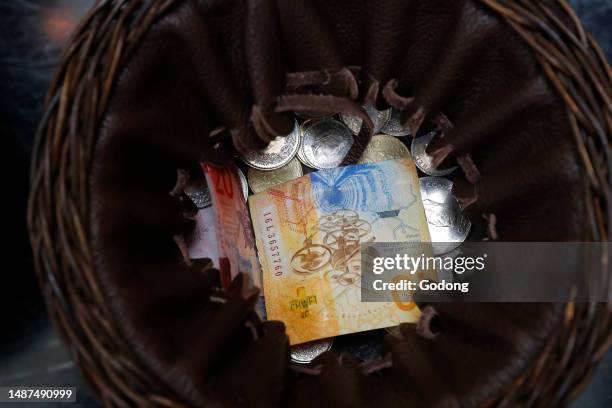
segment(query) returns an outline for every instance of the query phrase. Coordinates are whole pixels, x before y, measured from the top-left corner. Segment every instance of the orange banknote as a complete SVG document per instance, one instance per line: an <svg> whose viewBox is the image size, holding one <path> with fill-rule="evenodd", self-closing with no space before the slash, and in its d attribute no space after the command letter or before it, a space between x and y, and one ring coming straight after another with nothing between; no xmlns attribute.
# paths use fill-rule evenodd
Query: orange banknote
<svg viewBox="0 0 612 408"><path fill-rule="evenodd" d="M361 244L372 242L430 242L428 227L421 199L415 165L411 159L398 160L348 166L315 172L269 189L248 198L263 278L267 318L285 322L291 345L322 338L392 326L418 319L420 312L415 305L397 302L361 302Z"/></svg>

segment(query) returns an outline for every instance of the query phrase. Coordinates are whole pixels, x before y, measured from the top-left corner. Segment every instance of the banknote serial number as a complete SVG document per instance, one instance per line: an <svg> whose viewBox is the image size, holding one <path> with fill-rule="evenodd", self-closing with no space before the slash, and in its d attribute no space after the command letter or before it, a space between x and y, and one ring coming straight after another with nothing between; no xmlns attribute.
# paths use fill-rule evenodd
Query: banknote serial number
<svg viewBox="0 0 612 408"><path fill-rule="evenodd" d="M276 225L273 218L271 212L263 213L268 249L271 259L273 268L273 272L275 276L283 276L282 264L282 260L280 252L280 248L277 240Z"/></svg>
<svg viewBox="0 0 612 408"><path fill-rule="evenodd" d="M76 402L76 389L73 387L0 387L0 402L35 402L33 401L46 402L53 401L60 402Z"/></svg>

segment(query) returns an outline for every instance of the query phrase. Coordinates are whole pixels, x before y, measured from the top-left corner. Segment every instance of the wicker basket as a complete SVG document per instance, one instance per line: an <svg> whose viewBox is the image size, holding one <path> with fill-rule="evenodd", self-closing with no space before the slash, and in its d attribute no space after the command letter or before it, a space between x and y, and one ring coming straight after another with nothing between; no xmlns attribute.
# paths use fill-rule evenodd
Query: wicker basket
<svg viewBox="0 0 612 408"><path fill-rule="evenodd" d="M92 262L89 236L86 228L89 210L87 175L97 137L97 127L107 105L111 89L121 67L154 22L178 1L174 0L131 1L100 1L84 19L66 50L46 100L46 112L42 121L34 149L28 221L37 272L50 314L94 390L106 405L129 406L179 406L181 399L170 391L137 357L123 338L101 291ZM495 0L479 0L503 19L532 49L544 72L567 106L567 112L575 138L575 145L589 180L585 190L588 206L585 222L590 226L590 240L607 242L612 234L612 149L612 72L600 49L583 27L572 9L561 0L559 4L565 15L561 18L551 11L547 2ZM612 344L612 298L606 303L567 303L565 310L565 318L531 367L513 382L499 399L490 403L495 406L559 406L576 397L589 381L596 365ZM595 272L606 271L609 256L593 267Z"/></svg>

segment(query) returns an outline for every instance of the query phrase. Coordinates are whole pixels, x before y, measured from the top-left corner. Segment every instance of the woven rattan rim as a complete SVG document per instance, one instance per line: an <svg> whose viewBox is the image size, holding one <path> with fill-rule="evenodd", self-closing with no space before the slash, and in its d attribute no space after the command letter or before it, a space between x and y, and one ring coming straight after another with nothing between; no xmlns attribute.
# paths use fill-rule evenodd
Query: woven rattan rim
<svg viewBox="0 0 612 408"><path fill-rule="evenodd" d="M182 402L136 356L122 336L102 293L93 267L87 228L89 213L88 190L88 174L97 137L97 129L106 108L111 88L120 68L155 21L179 0L157 0L147 1L112 0L98 2L74 33L50 88L46 101L46 111L39 129L33 154L28 222L36 269L49 312L94 391L107 406L183 406ZM590 241L609 241L612 230L612 72L600 48L585 30L571 7L563 1L539 1L477 0L501 16L532 49L543 70L567 106L567 112L586 174L584 190L588 205L586 220L590 226ZM565 318L531 367L514 381L488 406L557 406L575 398L589 381L595 366L612 344L612 298L606 303L566 304ZM609 256L593 267L593 287L602 290L600 283L605 281Z"/></svg>

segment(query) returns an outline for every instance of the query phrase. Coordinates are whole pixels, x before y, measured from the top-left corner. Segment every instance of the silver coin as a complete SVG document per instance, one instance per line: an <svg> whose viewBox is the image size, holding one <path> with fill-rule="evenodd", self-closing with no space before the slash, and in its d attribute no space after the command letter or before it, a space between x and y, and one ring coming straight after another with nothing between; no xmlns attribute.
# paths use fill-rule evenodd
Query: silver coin
<svg viewBox="0 0 612 408"><path fill-rule="evenodd" d="M244 174L240 169L241 168L236 167L242 190L242 191L245 201L247 201L249 193L249 189L247 180Z"/></svg>
<svg viewBox="0 0 612 408"><path fill-rule="evenodd" d="M302 142L296 156L300 162L304 165L308 167L313 168L313 165L308 162L305 156L304 151L304 146Z"/></svg>
<svg viewBox="0 0 612 408"><path fill-rule="evenodd" d="M410 135L410 129L402 127L401 120L401 111L395 109L391 109L391 115L388 121L384 125L381 130L381 132L392 136L400 137Z"/></svg>
<svg viewBox="0 0 612 408"><path fill-rule="evenodd" d="M452 182L446 179L438 177L423 177L419 179L422 202L424 207L434 254L439 255L450 252L459 246L466 238L472 225L468 218L464 216L461 208L457 200L452 194Z"/></svg>
<svg viewBox="0 0 612 408"><path fill-rule="evenodd" d="M273 170L281 167L288 163L296 154L300 146L301 136L300 128L296 120L294 128L288 136L279 136L272 141L266 148L260 151L251 152L241 158L247 165L260 170Z"/></svg>
<svg viewBox="0 0 612 408"><path fill-rule="evenodd" d="M210 192L204 179L199 179L188 183L184 190L185 193L198 209L206 208L212 205Z"/></svg>
<svg viewBox="0 0 612 408"><path fill-rule="evenodd" d="M324 169L338 167L350 149L354 141L353 136L349 129L338 121L329 119L315 122L305 127L303 131L303 149L304 159L309 163L311 167L318 169Z"/></svg>
<svg viewBox="0 0 612 408"><path fill-rule="evenodd" d="M301 163L306 166L310 168L313 168L313 164L309 163L305 156L304 149L304 138L303 136L305 133L304 129L315 122L314 120L306 120L300 125L300 129L302 137L300 145L297 153L296 156Z"/></svg>
<svg viewBox="0 0 612 408"><path fill-rule="evenodd" d="M305 364L309 363L322 353L331 349L333 341L333 338L328 338L314 341L297 345L291 347L290 354L292 361L299 363Z"/></svg>
<svg viewBox="0 0 612 408"><path fill-rule="evenodd" d="M374 126L373 133L379 133L380 131L385 125L391 116L391 109L387 109L382 111L377 110L372 106L363 106L366 112L372 121ZM362 119L358 117L343 113L339 115L341 119L354 134L358 134L361 128L362 124Z"/></svg>
<svg viewBox="0 0 612 408"><path fill-rule="evenodd" d="M438 169L432 165L432 157L425 152L428 145L435 136L439 134L440 130L435 130L427 134L417 138L413 138L411 146L411 152L416 165L423 173L432 176L444 176L449 174L456 170L457 166L446 169Z"/></svg>

